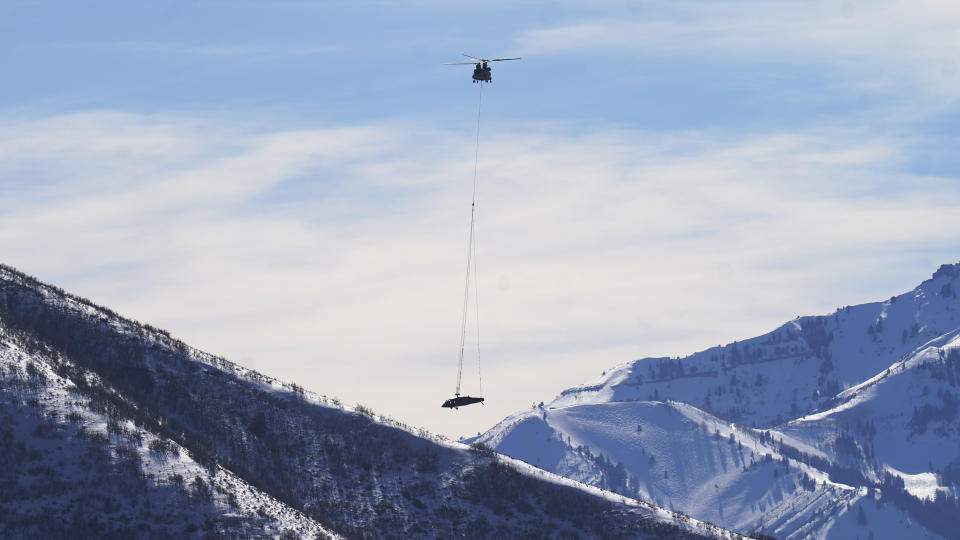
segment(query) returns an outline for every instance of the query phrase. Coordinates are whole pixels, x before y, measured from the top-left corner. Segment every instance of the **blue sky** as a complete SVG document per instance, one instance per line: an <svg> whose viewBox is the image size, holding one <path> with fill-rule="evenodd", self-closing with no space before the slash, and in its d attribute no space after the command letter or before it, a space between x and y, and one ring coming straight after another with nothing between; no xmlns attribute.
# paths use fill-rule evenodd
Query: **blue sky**
<svg viewBox="0 0 960 540"><path fill-rule="evenodd" d="M761 2L712 0L680 2L10 2L0 4L0 58L7 74L0 88L0 249L4 262L175 333L191 344L262 371L452 436L473 434L505 416L622 362L645 355L679 355L770 330L791 317L899 294L958 256L960 40L960 9L950 2ZM494 84L485 89L481 157L479 268L487 406L451 413L436 406L452 392L477 97L468 66L443 66L463 53L524 58L494 66Z"/></svg>

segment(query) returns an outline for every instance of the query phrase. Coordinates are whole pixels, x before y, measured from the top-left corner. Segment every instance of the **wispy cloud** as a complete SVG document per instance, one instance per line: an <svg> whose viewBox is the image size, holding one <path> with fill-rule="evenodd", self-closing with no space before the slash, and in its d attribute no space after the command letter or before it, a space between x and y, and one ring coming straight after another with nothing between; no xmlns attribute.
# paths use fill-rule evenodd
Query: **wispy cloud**
<svg viewBox="0 0 960 540"><path fill-rule="evenodd" d="M602 51L620 56L658 58L681 56L729 60L762 61L786 65L802 63L829 67L838 79L866 90L905 90L925 96L935 95L952 101L960 88L960 42L956 29L960 24L960 9L955 2L936 0L905 1L899 0L828 2L792 1L784 2L725 1L648 2L631 17L596 17L586 21L528 30L519 37L519 51L525 55L560 53L567 54L597 54Z"/></svg>
<svg viewBox="0 0 960 540"><path fill-rule="evenodd" d="M470 136L398 124L306 130L272 130L231 120L101 112L36 119L6 119L0 132L0 250L6 262L177 333L195 344L279 376L457 435L464 431L436 408L453 378L472 160ZM908 142L889 135L829 127L755 137L708 132L655 134L623 130L572 136L553 126L503 129L485 141L482 152L479 253L483 332L490 405L477 416L476 430L556 390L637 355L682 353L764 331L788 317L897 293L960 252L954 225L960 189L954 179L917 176L905 171ZM397 403L397 388L436 389L409 393Z"/></svg>
<svg viewBox="0 0 960 540"><path fill-rule="evenodd" d="M343 44L264 43L187 43L171 41L76 41L52 43L52 46L63 49L126 53L147 53L196 56L203 57L239 57L261 59L304 56L324 55L334 53L343 53L351 48Z"/></svg>

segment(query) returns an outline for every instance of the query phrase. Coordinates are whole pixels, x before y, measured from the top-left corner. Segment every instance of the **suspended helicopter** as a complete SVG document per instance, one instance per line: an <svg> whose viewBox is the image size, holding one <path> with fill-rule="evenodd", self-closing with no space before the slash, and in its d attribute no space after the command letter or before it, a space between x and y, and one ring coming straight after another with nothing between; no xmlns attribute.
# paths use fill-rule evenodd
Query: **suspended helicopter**
<svg viewBox="0 0 960 540"><path fill-rule="evenodd" d="M469 62L448 63L444 65L466 65L473 64L475 67L472 78L474 83L492 82L491 73L491 69L488 65L489 62L517 60L521 59L520 57L512 58L497 58L491 59L477 58L464 53L463 55L471 59L472 60Z"/></svg>
<svg viewBox="0 0 960 540"><path fill-rule="evenodd" d="M484 397L461 396L457 393L455 397L445 400L441 407L446 408L450 408L457 409L461 406L471 405L477 403L484 403Z"/></svg>

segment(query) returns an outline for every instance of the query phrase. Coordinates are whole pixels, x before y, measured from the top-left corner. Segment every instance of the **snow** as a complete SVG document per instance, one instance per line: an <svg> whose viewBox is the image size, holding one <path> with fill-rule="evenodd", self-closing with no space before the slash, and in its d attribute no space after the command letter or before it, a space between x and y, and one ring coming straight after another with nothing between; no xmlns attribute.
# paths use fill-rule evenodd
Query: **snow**
<svg viewBox="0 0 960 540"><path fill-rule="evenodd" d="M830 409L798 419L780 429L828 453L838 426L855 422L872 422L877 428L874 444L877 456L888 468L914 475L928 471L930 467L941 468L951 465L958 459L958 432L947 424L942 432L932 428L918 434L911 426L914 409L926 405L935 406L940 402L939 393L957 389L947 381L932 378L925 366L939 364L941 356L960 347L960 333L952 330L940 338L933 340L880 373L838 396L842 403Z"/></svg>
<svg viewBox="0 0 960 540"><path fill-rule="evenodd" d="M82 457L62 441L80 437L100 437L118 456L127 448L139 456L139 469L152 487L148 493L153 505L181 513L181 523L197 519L210 512L226 516L256 521L258 529L267 534L278 535L287 530L305 538L336 538L340 537L319 524L250 485L234 474L218 466L213 472L193 460L186 449L171 441L165 441L171 453L152 452L151 445L159 437L127 420L115 423L117 431L110 431L111 419L92 410L88 399L74 392L75 385L57 374L49 364L27 353L0 326L0 396L4 396L10 389L25 386L17 383L31 369L36 371L32 390L14 392L18 402L35 402L37 407L42 407L42 417L64 420L56 425L57 433L39 438L29 435L37 430L29 428L37 423L28 421L13 424L22 428L15 431L18 439L30 441L30 448L44 455L47 468L57 468L69 483L74 485L86 483L89 471L73 466ZM177 477L187 482L199 478L212 487L212 507L208 510L196 507L184 514L187 500L164 488L177 486ZM67 492L56 496L25 500L21 505L1 507L13 515L30 516L41 506L46 508L67 507L73 504L73 496ZM234 494L235 509L223 493ZM20 482L30 485L31 479L21 477ZM18 417L7 417L15 422Z"/></svg>
<svg viewBox="0 0 960 540"><path fill-rule="evenodd" d="M913 474L908 474L897 470L889 466L885 466L886 471L899 477L904 480L906 490L916 497L922 499L933 499L938 491L945 492L949 492L949 489L939 485L935 474L929 472Z"/></svg>
<svg viewBox="0 0 960 540"><path fill-rule="evenodd" d="M798 507L819 503L823 491L832 492L834 498L853 488L830 480L826 474L778 454L773 446L759 440L754 430L738 427L686 404L654 402L631 402L576 406L560 409L539 409L511 418L479 439L506 454L512 455L530 463L588 483L600 483L604 476L589 460L577 455L576 447L603 449L604 459L623 465L628 475L633 476L630 496L684 512L701 519L743 531L759 525L766 518L796 512ZM797 474L806 474L821 484L811 494L797 489ZM778 463L786 458L787 466Z"/></svg>
<svg viewBox="0 0 960 540"><path fill-rule="evenodd" d="M960 264L943 269L913 290L884 301L842 308L827 316L799 317L765 335L709 349L681 358L646 358L621 364L585 384L564 390L546 406L512 414L476 439L503 453L564 476L687 513L691 516L742 532L760 531L781 538L938 538L903 509L866 489L882 482L885 474L901 477L907 494L926 499L939 492L957 496L958 486L942 485L933 471L960 465L960 421L946 420L950 395L957 395L956 381L942 374L945 356L960 346L960 298L941 291L960 291ZM923 411L947 411L926 421L914 420ZM849 479L841 482L831 476L840 474Z"/></svg>

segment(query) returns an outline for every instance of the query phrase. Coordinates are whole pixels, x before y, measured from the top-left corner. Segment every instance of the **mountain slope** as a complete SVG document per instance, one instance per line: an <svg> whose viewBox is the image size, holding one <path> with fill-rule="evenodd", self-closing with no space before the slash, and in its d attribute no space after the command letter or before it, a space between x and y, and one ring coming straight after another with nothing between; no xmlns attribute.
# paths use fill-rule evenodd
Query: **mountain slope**
<svg viewBox="0 0 960 540"><path fill-rule="evenodd" d="M335 536L315 521L272 498L221 467L208 468L196 462L183 447L122 416L106 402L78 390L77 386L51 369L51 365L25 352L16 339L0 331L0 483L4 488L0 493L0 536L24 538L178 536L229 534L245 536L267 535L312 538Z"/></svg>
<svg viewBox="0 0 960 540"><path fill-rule="evenodd" d="M627 402L557 408L539 408L512 416L479 438L499 451L564 476L673 509L743 532L760 532L778 537L847 537L837 531L850 529L848 522L863 509L873 527L863 528L859 534L867 535L872 528L884 531L875 538L908 538L922 528L895 506L880 509L867 491L831 479L830 474L792 456L769 432L736 426L686 404L674 402Z"/></svg>
<svg viewBox="0 0 960 540"><path fill-rule="evenodd" d="M841 308L831 315L799 317L762 336L707 349L682 358L647 358L627 363L607 372L596 381L563 391L552 404L556 407L613 401L673 400L687 403L726 419L755 427L772 427L820 408L841 391L872 377L924 343L960 326L960 264L942 266L932 277L913 290L885 301Z"/></svg>
<svg viewBox="0 0 960 540"><path fill-rule="evenodd" d="M960 423L958 413L960 392L960 331L954 330L930 342L870 379L839 394L830 409L794 420L775 431L793 443L807 445L828 456L831 461L851 466L865 462L882 465L881 469L872 468L864 472L877 472L880 480L886 472L911 482L911 490L916 496L935 497L937 492L955 496L960 492Z"/></svg>
<svg viewBox="0 0 960 540"><path fill-rule="evenodd" d="M334 534L363 538L431 536L698 538L737 537L710 524L592 489L494 454L481 445L474 448L442 440L379 417L362 407L351 410L336 402L192 349L157 329L131 321L7 267L0 267L0 357L3 373L4 443L41 464L42 470L14 466L7 483L28 489L42 478L65 496L31 499L23 504L4 499L2 526L11 535L30 535L38 529L36 508L38 504L56 531L68 530L78 500L98 499L82 511L96 520L97 536L128 537L132 527L173 535L209 533L246 536L251 532L302 536ZM70 457L97 451L98 470L85 481L103 483L110 471L121 471L115 485L89 494L82 479L64 486L63 478L78 478L88 462ZM196 519L181 519L186 504L199 500ZM134 509L113 520L117 505ZM42 447L52 433L58 450ZM170 515L181 521L165 529ZM146 499L152 510L138 510Z"/></svg>
<svg viewBox="0 0 960 540"><path fill-rule="evenodd" d="M563 475L637 498L644 498L741 532L758 531L780 537L897 538L957 537L952 518L960 508L956 497L960 480L960 426L956 414L960 376L955 328L960 328L960 265L945 265L914 290L881 302L843 308L828 316L800 317L763 336L702 351L684 358L646 358L619 366L593 382L566 390L547 405L513 415L476 439L502 452Z"/></svg>

